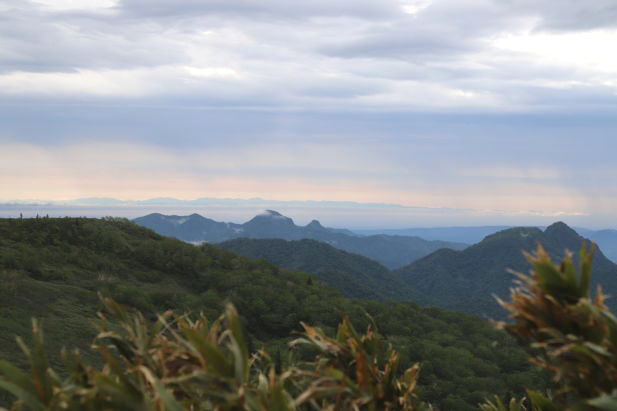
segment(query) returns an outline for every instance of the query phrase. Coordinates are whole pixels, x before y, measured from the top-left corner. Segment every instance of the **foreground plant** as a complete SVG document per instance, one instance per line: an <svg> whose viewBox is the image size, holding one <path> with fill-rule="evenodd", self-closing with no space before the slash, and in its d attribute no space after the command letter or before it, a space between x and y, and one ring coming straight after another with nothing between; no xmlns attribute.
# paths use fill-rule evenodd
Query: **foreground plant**
<svg viewBox="0 0 617 411"><path fill-rule="evenodd" d="M555 386L550 399L537 393L528 392L532 405L527 407L528 401L512 401L507 407L499 401L489 401L483 405L484 410L597 410L617 410L617 319L604 304L605 298L599 286L593 300L589 294L593 252L583 247L580 253L577 272L571 253L567 252L560 265L554 265L543 247L539 246L535 255L525 254L534 268L530 275L515 273L518 277L518 285L511 293L511 302L499 302L508 311L511 322L497 324L518 339L520 344L531 348L537 355L529 360L549 372Z"/></svg>
<svg viewBox="0 0 617 411"><path fill-rule="evenodd" d="M407 371L401 379L397 379L398 356L390 347L382 353L380 336L369 329L365 335L358 335L346 318L340 326L336 339L328 339L320 329L305 326L305 334L294 344L306 344L318 352L314 362L304 364L300 367L293 365L277 373L270 357L262 351L249 355L239 317L233 306L228 305L220 318L210 324L202 314L196 321L167 312L150 325L140 312L129 314L125 308L109 299L102 298L107 315L101 314L97 326L99 333L93 346L102 356L104 366L98 369L84 363L78 352L63 352L66 377L61 377L49 366L44 349L43 334L37 321L33 320L33 349L18 341L32 366L30 375L4 361L0 361L0 388L11 393L15 398L11 409L54 410L184 410L276 410L317 409L416 410L413 392L417 378L417 366Z"/></svg>
<svg viewBox="0 0 617 411"><path fill-rule="evenodd" d="M292 345L304 344L319 350L314 362L308 363L308 369L297 373L306 389L297 399L298 403L310 402L315 408L334 410L346 409L387 410L419 410L427 408L418 402L414 392L419 374L419 363L407 369L399 379L399 356L389 344L385 350L380 336L369 327L365 335L358 334L346 316L339 326L335 338L329 338L319 329L303 324L305 330L304 337L293 341Z"/></svg>

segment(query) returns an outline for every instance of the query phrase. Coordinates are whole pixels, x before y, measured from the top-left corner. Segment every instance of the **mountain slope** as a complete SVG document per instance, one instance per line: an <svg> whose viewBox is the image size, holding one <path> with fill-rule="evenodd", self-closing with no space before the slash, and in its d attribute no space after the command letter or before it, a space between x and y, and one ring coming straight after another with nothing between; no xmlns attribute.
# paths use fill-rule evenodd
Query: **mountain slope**
<svg viewBox="0 0 617 411"><path fill-rule="evenodd" d="M178 238L188 242L202 242L205 234L210 240L207 242L217 242L226 240L231 229L232 233L234 228L228 224L215 221L196 214L192 214L188 216L183 216L171 215L167 216L159 213L153 213L135 220L136 223L142 226L150 228L160 234L165 236Z"/></svg>
<svg viewBox="0 0 617 411"><path fill-rule="evenodd" d="M423 363L420 385L421 397L443 409L472 410L489 393L503 396L512 392L522 393L523 387L541 387L541 380L525 360L526 354L504 333L493 330L489 324L473 316L431 308L421 308L409 302L384 303L346 299L333 289L301 272L281 269L268 262L251 260L207 244L196 246L162 236L122 219L43 218L39 219L0 219L0 358L23 364L14 335L29 336L30 316L41 318L53 364L58 364L60 346L78 347L87 354L94 331L91 322L100 306L96 294L100 292L122 303L139 308L149 316L168 309L179 311L203 312L211 319L217 317L225 300L232 301L242 316L253 349L264 347L272 353L285 350L292 332L300 329L300 321L319 326L331 333L340 320L339 310L346 313L357 328L365 330L371 316L388 343L392 343L401 354L401 368L418 361Z"/></svg>
<svg viewBox="0 0 617 411"><path fill-rule="evenodd" d="M503 299L508 295L514 276L508 273L507 269L528 272L528 264L521 256L521 250L534 251L538 242L542 244L554 260L562 259L565 248L577 252L586 240L564 223L555 223L547 228L544 232L537 228L512 228L488 236L481 242L461 251L440 250L395 272L404 281L425 296L430 304L445 308L497 318L502 316L502 310L491 295L495 294ZM617 293L617 265L608 260L599 249L594 256L594 275L592 281L595 284L601 283L607 293ZM606 303L615 308L615 298Z"/></svg>
<svg viewBox="0 0 617 411"><path fill-rule="evenodd" d="M617 230L611 229L606 229L593 232L589 237L592 241L596 242L603 251L606 257L617 263Z"/></svg>
<svg viewBox="0 0 617 411"><path fill-rule="evenodd" d="M339 290L347 297L380 300L390 299L412 301L419 302L422 298L413 289L405 284L382 265L366 257L337 249L325 243L314 240L250 239L243 238L231 240L217 244L218 247L232 251L240 255L256 259L263 259L283 268L306 271L327 284Z"/></svg>
<svg viewBox="0 0 617 411"><path fill-rule="evenodd" d="M135 223L149 228L161 234L190 242L204 242L215 243L236 238L277 238L289 240L312 239L330 244L336 248L368 257L391 269L401 267L436 250L443 248L464 249L466 244L441 241L430 241L415 237L392 235L382 235L360 236L351 234L345 230L325 228L316 219L305 226L297 226L292 219L272 210L267 210L243 224L221 223L195 214L188 216L165 216L161 214L152 214L135 219Z"/></svg>

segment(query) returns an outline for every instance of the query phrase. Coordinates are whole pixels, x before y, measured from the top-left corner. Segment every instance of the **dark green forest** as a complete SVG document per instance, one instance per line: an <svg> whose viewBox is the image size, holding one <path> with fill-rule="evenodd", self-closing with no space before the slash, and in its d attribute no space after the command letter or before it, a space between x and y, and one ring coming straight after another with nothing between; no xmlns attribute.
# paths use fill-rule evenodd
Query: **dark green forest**
<svg viewBox="0 0 617 411"><path fill-rule="evenodd" d="M591 242L578 234L563 222L556 222L543 231L534 227L521 227L504 230L488 236L484 240L461 251L442 249L393 272L423 296L423 303L491 318L503 319L506 315L495 299L494 295L504 299L512 286L513 275L507 272L511 270L527 273L530 264L521 256L523 251L532 252L538 244L542 244L550 256L557 261L561 260L567 250L574 251L580 250L584 246L590 248ZM597 249L594 255L594 275L592 279L593 290L600 283L608 295L617 295L617 265L605 257L601 250ZM613 310L617 309L617 299L609 298L606 304Z"/></svg>
<svg viewBox="0 0 617 411"><path fill-rule="evenodd" d="M358 329L364 329L373 318L383 338L398 348L403 366L419 361L424 365L418 387L423 399L448 410L472 410L488 393L503 395L522 392L523 387L542 387L543 379L525 360L526 355L506 333L496 331L484 320L468 315L432 308L424 308L410 302L381 302L345 298L339 292L306 273L282 269L262 260L252 260L209 245L194 246L177 240L163 237L123 219L38 218L36 219L0 219L0 357L26 366L14 339L16 335L29 337L31 317L40 318L46 333L52 364L59 364L60 347L79 347L89 357L88 347L95 333L91 320L101 307L97 292L128 306L135 307L154 319L154 313L172 309L178 312L202 312L210 318L217 318L227 300L236 306L248 335L251 351L262 347L285 362L289 355L286 343L301 329L300 322L322 327L326 333L332 333L344 312Z"/></svg>
<svg viewBox="0 0 617 411"><path fill-rule="evenodd" d="M280 267L307 272L325 283L342 292L346 297L379 300L421 301L421 295L379 263L366 257L340 250L328 244L311 239L295 240L271 239L253 239L241 238L218 243L216 246L250 258L266 260Z"/></svg>

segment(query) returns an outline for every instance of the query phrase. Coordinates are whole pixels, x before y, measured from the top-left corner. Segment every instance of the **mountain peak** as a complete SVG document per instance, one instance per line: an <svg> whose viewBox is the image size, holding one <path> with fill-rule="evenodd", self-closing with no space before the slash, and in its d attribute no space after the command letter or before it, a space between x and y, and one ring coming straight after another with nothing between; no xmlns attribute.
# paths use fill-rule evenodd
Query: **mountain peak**
<svg viewBox="0 0 617 411"><path fill-rule="evenodd" d="M274 223L278 225L282 224L290 226L294 224L292 219L274 210L265 210L265 211L257 215L251 220L247 223L266 224L272 224Z"/></svg>
<svg viewBox="0 0 617 411"><path fill-rule="evenodd" d="M314 219L306 226L307 228L318 229L325 229L321 224L319 221Z"/></svg>
<svg viewBox="0 0 617 411"><path fill-rule="evenodd" d="M563 222L559 221L552 224L545 229L545 234L551 236L557 236L561 237L566 236L570 236L579 237L578 233L571 228Z"/></svg>
<svg viewBox="0 0 617 411"><path fill-rule="evenodd" d="M286 218L282 214L274 210L270 210L268 209L258 215L258 216L263 217L271 217L275 218L280 217Z"/></svg>
<svg viewBox="0 0 617 411"><path fill-rule="evenodd" d="M513 227L496 232L487 236L480 242L475 245L485 244L497 241L497 242L501 242L508 239L511 240L525 238L537 238L541 235L542 231L535 227Z"/></svg>

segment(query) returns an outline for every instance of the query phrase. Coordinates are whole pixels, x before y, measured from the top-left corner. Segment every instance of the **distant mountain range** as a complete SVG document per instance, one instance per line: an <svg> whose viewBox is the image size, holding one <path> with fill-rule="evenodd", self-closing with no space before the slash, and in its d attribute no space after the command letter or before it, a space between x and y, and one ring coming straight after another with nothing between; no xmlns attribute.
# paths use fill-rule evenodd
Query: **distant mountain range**
<svg viewBox="0 0 617 411"><path fill-rule="evenodd" d="M566 249L577 253L583 244L591 243L561 221L550 226L543 231L537 228L510 228L488 236L484 240L461 251L447 249L439 250L394 272L399 277L423 296L419 303L496 318L502 317L503 311L491 295L506 298L515 278L506 271L510 269L527 273L530 267L521 254L522 250L533 251L538 243L542 244L555 261L561 260ZM617 291L617 265L607 259L601 250L597 250L594 257L592 283L602 285L605 293L616 295ZM611 298L606 303L613 309L617 308L617 298Z"/></svg>
<svg viewBox="0 0 617 411"><path fill-rule="evenodd" d="M505 229L512 228L511 226L471 226L467 227L459 226L453 227L438 227L395 229L378 229L352 230L356 233L362 235L370 235L383 234L392 235L415 236L428 240L436 240L456 242L471 244L477 243L489 235Z"/></svg>
<svg viewBox="0 0 617 411"><path fill-rule="evenodd" d="M426 240L419 237L380 234L367 236L357 235L347 230L333 229L324 227L315 219L305 226L297 226L292 219L272 210L268 210L243 224L239 224L219 222L196 214L186 216L166 215L155 213L132 220L138 224L151 229L163 235L194 243L204 242L216 243L236 238L278 238L288 240L312 239L324 242L336 248L370 258L391 269L402 267L441 248L448 248L459 250L466 248L467 244L434 240Z"/></svg>
<svg viewBox="0 0 617 411"><path fill-rule="evenodd" d="M369 235L382 234L393 235L416 236L428 240L437 240L473 244L477 243L489 235L513 227L509 226L473 226L469 227L439 227L396 229L368 230L354 230L355 233L362 235ZM571 227L579 234L598 244L607 258L611 259L613 262L617 262L617 230L612 229L598 230L593 230L577 227ZM537 227L544 230L547 227Z"/></svg>
<svg viewBox="0 0 617 411"><path fill-rule="evenodd" d="M337 249L325 243L309 239L298 240L266 239L254 239L243 238L226 241L218 244L216 246L253 259L263 259L283 268L303 271L313 275L320 280L342 292L346 297L379 300L400 300L417 301L421 299L412 286L406 284L384 266L375 261L363 256Z"/></svg>

